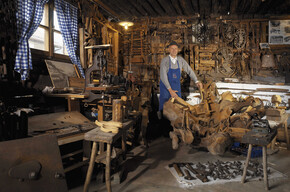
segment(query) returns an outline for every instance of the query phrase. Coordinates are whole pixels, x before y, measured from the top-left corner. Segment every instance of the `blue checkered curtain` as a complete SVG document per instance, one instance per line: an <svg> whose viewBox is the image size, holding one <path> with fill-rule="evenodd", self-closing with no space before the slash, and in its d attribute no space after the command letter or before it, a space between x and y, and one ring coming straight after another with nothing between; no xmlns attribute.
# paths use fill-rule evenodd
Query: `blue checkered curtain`
<svg viewBox="0 0 290 192"><path fill-rule="evenodd" d="M77 65L79 69L82 76L85 77L83 69L81 65L79 56L77 55L78 45L78 37L77 16L77 7L74 6L63 0L55 0L55 6L57 14L57 17L61 32L63 38L65 43L65 45L72 63Z"/></svg>
<svg viewBox="0 0 290 192"><path fill-rule="evenodd" d="M18 49L16 54L15 65L14 70L21 74L21 79L25 81L29 74L29 70L32 70L32 65L31 54L28 41L33 34L36 30L41 22L43 15L44 6L49 0L17 0L17 10L16 14L17 24L17 33L19 41L18 42Z"/></svg>

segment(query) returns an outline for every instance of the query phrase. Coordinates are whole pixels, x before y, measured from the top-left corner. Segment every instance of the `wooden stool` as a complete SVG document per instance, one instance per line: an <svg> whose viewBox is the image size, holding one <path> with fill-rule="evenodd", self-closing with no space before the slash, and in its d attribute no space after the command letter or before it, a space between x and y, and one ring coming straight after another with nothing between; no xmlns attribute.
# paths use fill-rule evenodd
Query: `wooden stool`
<svg viewBox="0 0 290 192"><path fill-rule="evenodd" d="M118 139L122 137L122 151L125 155L126 153L126 142L127 130L132 126L134 121L133 120L129 120L124 123L122 128L120 128L118 133L107 133L100 130L100 126L90 131L85 134L84 139L88 141L93 141L92 151L91 154L89 166L84 186L84 192L87 192L88 190L91 179L92 174L94 167L95 162L97 157L97 144L100 143L100 154L98 154L98 156L105 156L105 166L106 164L105 173L106 187L108 192L111 192L111 177L110 173L111 165L111 156L112 144ZM107 148L105 152L103 144L107 144Z"/></svg>
<svg viewBox="0 0 290 192"><path fill-rule="evenodd" d="M247 170L251 156L252 148L253 144L262 146L263 154L263 169L264 177L265 189L268 190L268 183L267 164L267 145L272 142L272 140L276 137L277 133L277 131L276 129L272 129L271 132L266 134L267 135L259 136L256 132L250 131L245 134L242 139L242 143L248 143L249 145L247 157L244 168L242 177L241 182L244 183L245 181Z"/></svg>

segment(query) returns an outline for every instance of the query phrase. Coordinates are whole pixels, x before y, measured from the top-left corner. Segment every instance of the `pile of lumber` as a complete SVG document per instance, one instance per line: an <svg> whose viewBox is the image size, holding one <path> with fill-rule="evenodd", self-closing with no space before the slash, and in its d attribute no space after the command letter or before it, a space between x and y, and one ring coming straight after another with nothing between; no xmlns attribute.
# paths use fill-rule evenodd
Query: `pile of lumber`
<svg viewBox="0 0 290 192"><path fill-rule="evenodd" d="M119 132L119 128L122 128L122 124L121 122L109 121L103 121L99 122L97 119L95 122L95 124L99 126L102 131L109 133L117 133Z"/></svg>

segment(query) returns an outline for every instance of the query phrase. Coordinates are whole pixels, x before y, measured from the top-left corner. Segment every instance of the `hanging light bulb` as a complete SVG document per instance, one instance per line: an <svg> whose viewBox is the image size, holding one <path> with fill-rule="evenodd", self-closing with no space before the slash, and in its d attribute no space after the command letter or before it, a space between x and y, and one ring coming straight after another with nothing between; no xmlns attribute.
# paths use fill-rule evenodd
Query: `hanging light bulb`
<svg viewBox="0 0 290 192"><path fill-rule="evenodd" d="M125 29L125 30L129 29L127 28L134 25L134 23L133 22L127 21L122 21L124 22L119 22L119 25L123 26Z"/></svg>

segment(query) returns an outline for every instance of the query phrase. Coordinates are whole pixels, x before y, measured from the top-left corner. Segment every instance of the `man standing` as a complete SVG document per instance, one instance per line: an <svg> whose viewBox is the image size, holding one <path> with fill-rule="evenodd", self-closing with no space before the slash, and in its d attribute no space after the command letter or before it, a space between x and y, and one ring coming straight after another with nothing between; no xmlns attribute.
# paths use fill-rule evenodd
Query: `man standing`
<svg viewBox="0 0 290 192"><path fill-rule="evenodd" d="M202 88L202 83L198 81L196 76L194 72L188 64L182 57L178 56L177 57L179 46L178 48L178 44L174 41L172 41L169 45L168 47L170 55L162 59L160 67L160 88L159 107L159 111L162 111L164 103L168 101L170 97L176 98L177 96L181 97L181 86L180 81L182 68L185 71L200 89Z"/></svg>

